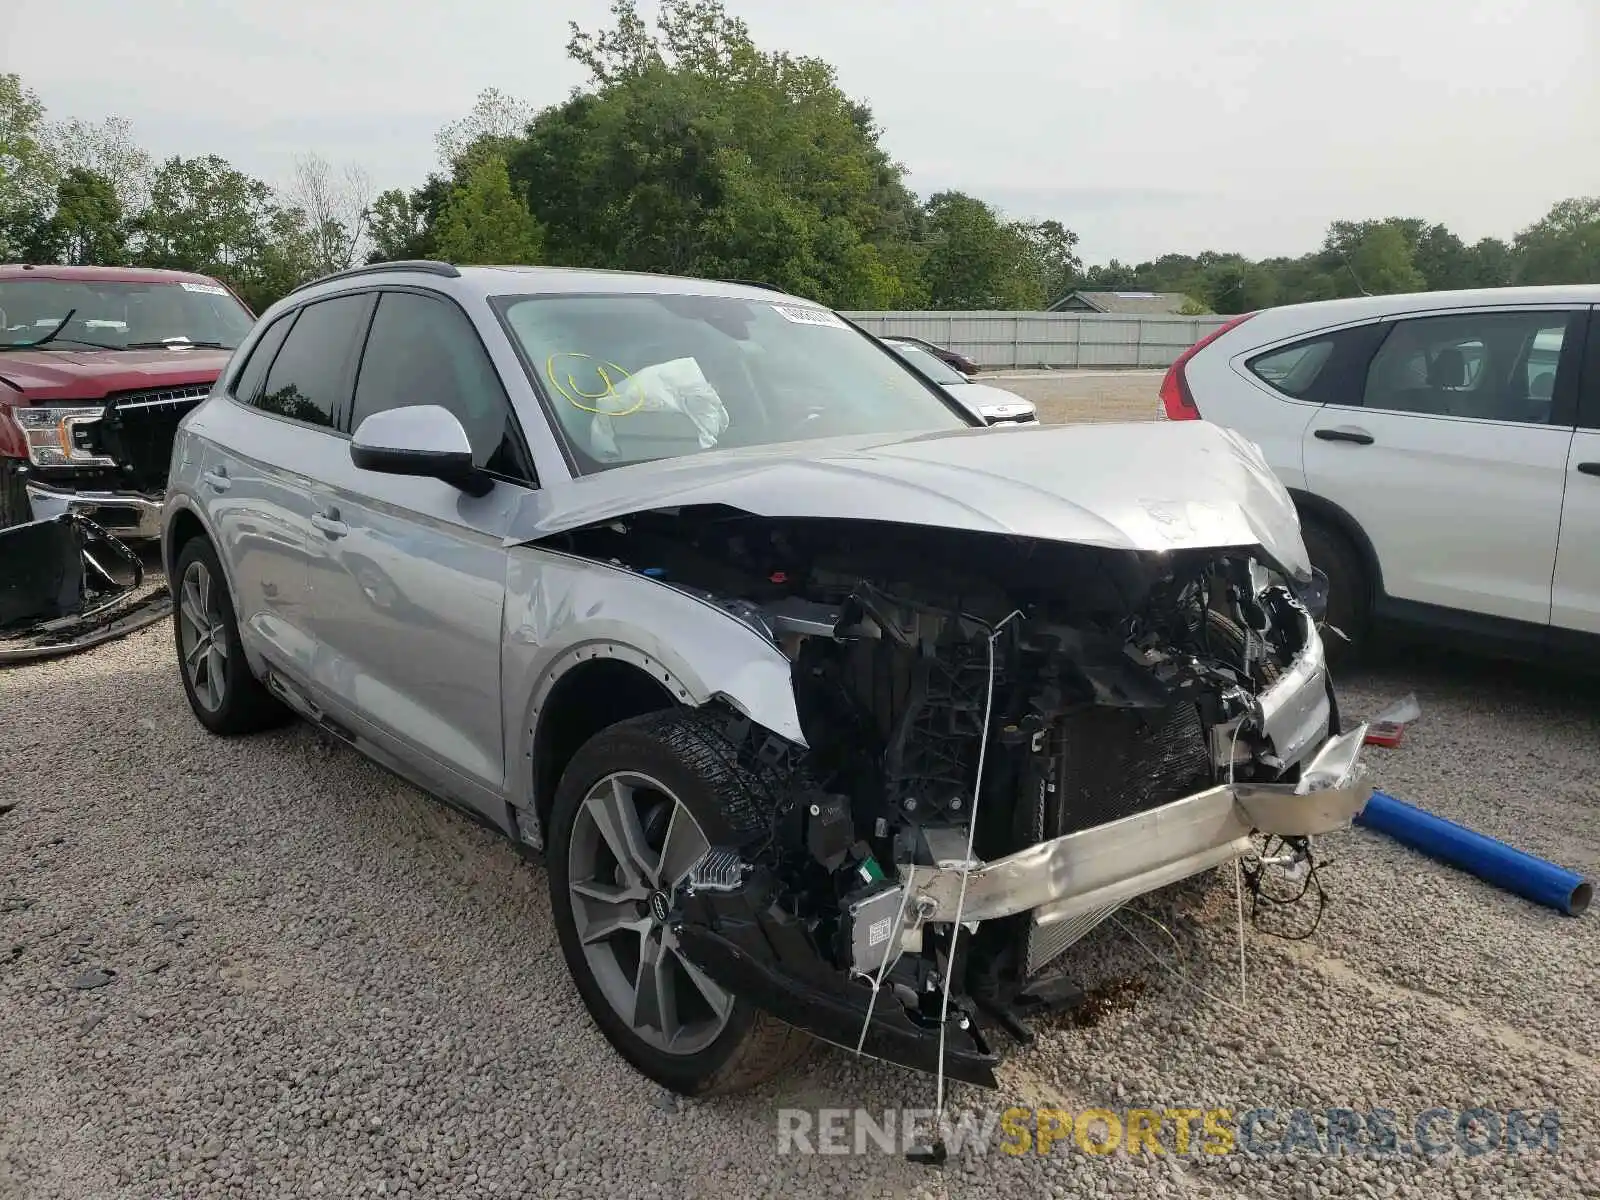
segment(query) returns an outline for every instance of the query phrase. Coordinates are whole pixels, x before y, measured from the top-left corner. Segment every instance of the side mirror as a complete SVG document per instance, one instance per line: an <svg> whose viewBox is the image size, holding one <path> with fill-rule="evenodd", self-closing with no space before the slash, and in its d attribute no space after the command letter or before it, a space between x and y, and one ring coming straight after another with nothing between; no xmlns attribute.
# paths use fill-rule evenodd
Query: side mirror
<svg viewBox="0 0 1600 1200"><path fill-rule="evenodd" d="M486 495L493 487L493 479L473 465L470 442L458 418L439 405L414 405L382 411L365 418L354 432L350 448L351 461L358 468L388 474L437 478L475 497Z"/></svg>

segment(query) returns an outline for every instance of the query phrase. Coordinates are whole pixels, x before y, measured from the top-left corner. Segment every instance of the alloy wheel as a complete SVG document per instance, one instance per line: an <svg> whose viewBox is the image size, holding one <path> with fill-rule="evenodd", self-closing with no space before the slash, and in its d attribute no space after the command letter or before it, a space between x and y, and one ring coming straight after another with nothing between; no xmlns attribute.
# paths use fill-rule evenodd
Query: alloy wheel
<svg viewBox="0 0 1600 1200"><path fill-rule="evenodd" d="M207 712L216 713L225 700L228 677L228 642L221 604L221 593L205 564L199 560L190 563L182 578L179 603L180 641L184 668L196 700Z"/></svg>
<svg viewBox="0 0 1600 1200"><path fill-rule="evenodd" d="M672 891L710 846L706 836L688 808L661 783L638 773L618 772L598 780L578 807L569 845L568 890L575 926L586 960L606 1000L640 1040L660 1052L686 1056L706 1049L726 1027L735 998L686 959L667 920Z"/></svg>

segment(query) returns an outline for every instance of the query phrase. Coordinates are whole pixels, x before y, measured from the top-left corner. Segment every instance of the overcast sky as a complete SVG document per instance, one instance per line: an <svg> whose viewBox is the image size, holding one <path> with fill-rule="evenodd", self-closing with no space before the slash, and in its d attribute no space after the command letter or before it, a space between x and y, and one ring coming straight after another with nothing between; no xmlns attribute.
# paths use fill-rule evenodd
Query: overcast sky
<svg viewBox="0 0 1600 1200"><path fill-rule="evenodd" d="M1309 251L1333 218L1413 214L1445 222L1464 237L1509 236L1563 197L1600 191L1600 0L994 0L986 11L972 0L727 0L763 46L821 56L836 66L846 91L869 102L918 192L959 187L1022 217L1055 217L1080 234L1086 261L1139 260L1167 251L1234 250L1254 256ZM362 163L380 187L416 185L432 165L434 130L468 110L479 90L493 85L542 107L583 81L564 53L569 18L589 28L605 22L605 0L463 0L415 4L358 0L8 0L0 5L0 70L19 72L57 117L123 115L155 155L217 153L274 184L286 180L297 152Z"/></svg>

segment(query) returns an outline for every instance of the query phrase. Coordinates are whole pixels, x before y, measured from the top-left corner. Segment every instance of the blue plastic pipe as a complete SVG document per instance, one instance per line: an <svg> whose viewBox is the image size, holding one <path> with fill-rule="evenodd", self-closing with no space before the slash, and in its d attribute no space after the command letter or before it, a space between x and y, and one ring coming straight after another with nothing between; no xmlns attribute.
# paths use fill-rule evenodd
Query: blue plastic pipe
<svg viewBox="0 0 1600 1200"><path fill-rule="evenodd" d="M1592 895L1592 884L1577 874L1379 792L1375 791L1354 822L1387 834L1411 848L1469 872L1508 891L1571 916L1580 916L1588 908Z"/></svg>

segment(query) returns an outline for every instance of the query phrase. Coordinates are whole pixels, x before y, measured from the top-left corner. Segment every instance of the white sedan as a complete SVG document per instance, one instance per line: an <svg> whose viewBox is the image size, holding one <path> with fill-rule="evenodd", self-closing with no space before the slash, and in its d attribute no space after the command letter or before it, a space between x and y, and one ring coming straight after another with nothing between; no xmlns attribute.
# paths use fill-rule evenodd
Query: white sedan
<svg viewBox="0 0 1600 1200"><path fill-rule="evenodd" d="M1330 577L1329 621L1358 644L1375 624L1418 627L1520 657L1564 658L1600 647L1600 307L1600 285L1481 290L1367 297L1282 307L1235 318L1188 351L1170 369L1160 391L1168 419L1205 419L1234 429L1256 442L1299 506L1310 559Z"/></svg>
<svg viewBox="0 0 1600 1200"><path fill-rule="evenodd" d="M990 425L1019 424L1038 424L1036 406L1028 399L1008 390L979 382L957 370L917 342L889 337L880 339L917 370Z"/></svg>

